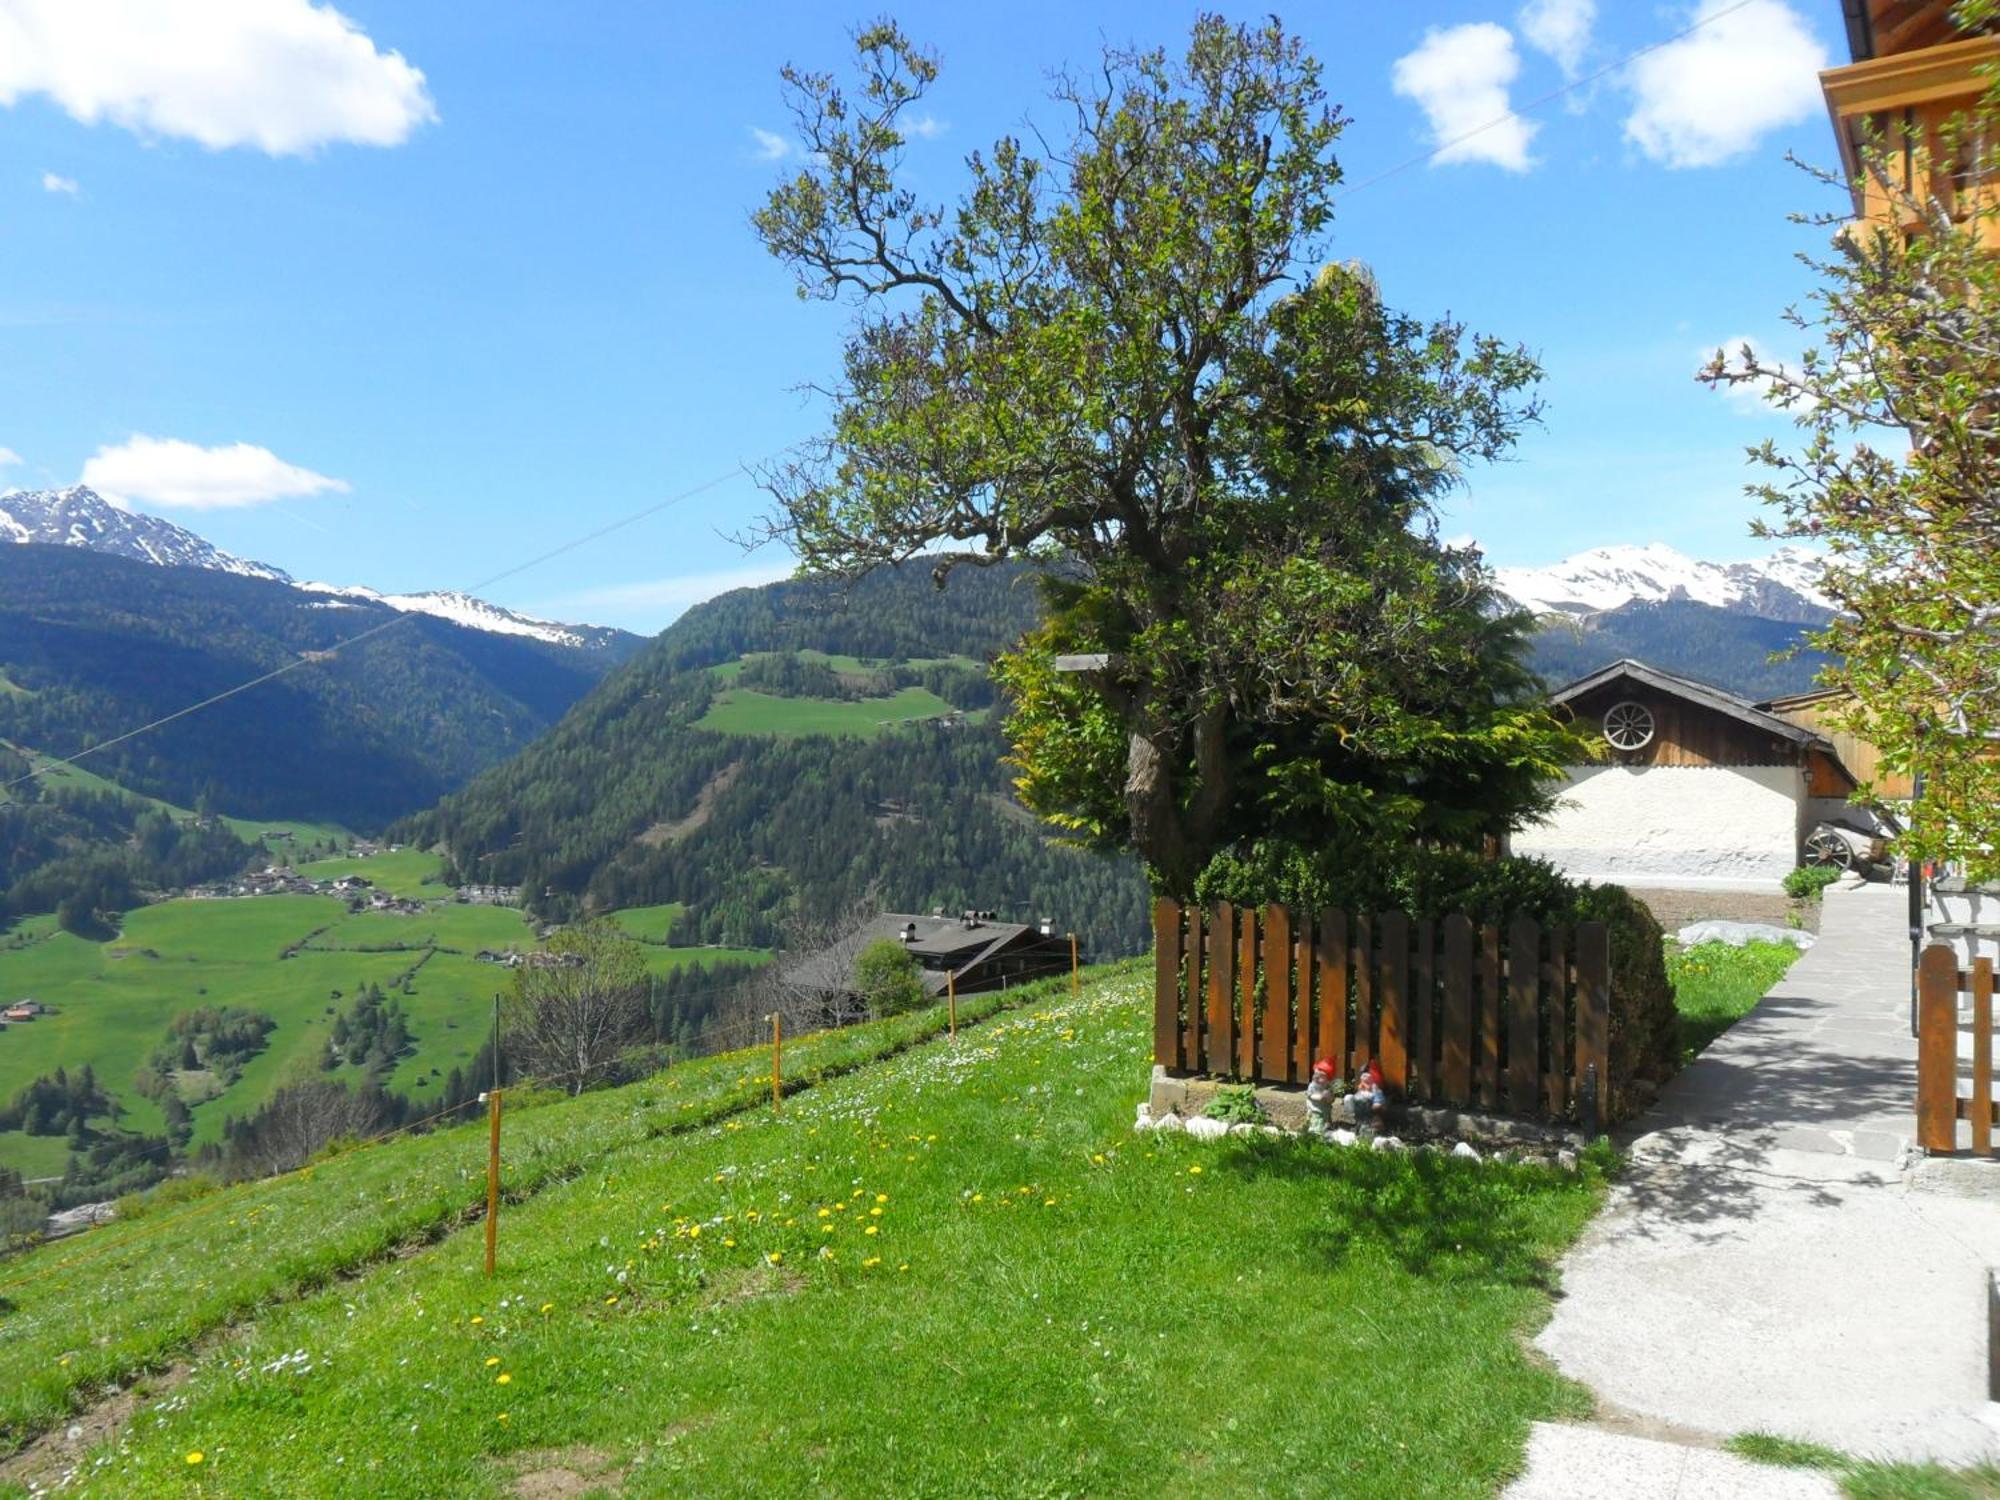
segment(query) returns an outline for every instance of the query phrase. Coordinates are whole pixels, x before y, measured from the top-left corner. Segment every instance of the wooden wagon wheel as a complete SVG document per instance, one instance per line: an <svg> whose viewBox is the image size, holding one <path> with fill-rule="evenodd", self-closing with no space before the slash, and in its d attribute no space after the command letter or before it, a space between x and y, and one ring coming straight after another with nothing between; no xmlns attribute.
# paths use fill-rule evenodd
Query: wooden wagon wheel
<svg viewBox="0 0 2000 1500"><path fill-rule="evenodd" d="M1622 751L1634 751L1642 749L1652 741L1655 733L1655 721L1652 712L1642 704L1630 700L1616 704L1606 712L1603 722L1604 737L1613 747Z"/></svg>

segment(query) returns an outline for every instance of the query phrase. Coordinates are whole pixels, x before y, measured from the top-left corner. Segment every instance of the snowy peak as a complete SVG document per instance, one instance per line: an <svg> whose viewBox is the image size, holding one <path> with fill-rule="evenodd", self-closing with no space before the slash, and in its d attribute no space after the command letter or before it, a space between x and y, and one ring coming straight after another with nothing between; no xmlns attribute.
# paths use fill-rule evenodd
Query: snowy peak
<svg viewBox="0 0 2000 1500"><path fill-rule="evenodd" d="M0 543L72 546L162 566L196 567L284 583L292 581L281 569L232 556L195 534L165 519L118 508L84 485L59 490L17 491L0 494Z"/></svg>
<svg viewBox="0 0 2000 1500"><path fill-rule="evenodd" d="M600 649L615 642L624 633L605 627L566 625L515 612L457 591L433 591L410 594L385 594L362 586L301 583L302 590L336 599L375 603L401 612L429 615L455 624L492 633L521 636L576 649Z"/></svg>
<svg viewBox="0 0 2000 1500"><path fill-rule="evenodd" d="M1815 623L1825 618L1831 606L1816 587L1822 561L1816 553L1801 547L1784 547L1761 559L1727 563L1702 562L1658 543L1604 547L1580 553L1545 568L1497 568L1496 581L1501 592L1537 614L1593 615L1636 602L1655 603L1683 600L1786 622Z"/></svg>

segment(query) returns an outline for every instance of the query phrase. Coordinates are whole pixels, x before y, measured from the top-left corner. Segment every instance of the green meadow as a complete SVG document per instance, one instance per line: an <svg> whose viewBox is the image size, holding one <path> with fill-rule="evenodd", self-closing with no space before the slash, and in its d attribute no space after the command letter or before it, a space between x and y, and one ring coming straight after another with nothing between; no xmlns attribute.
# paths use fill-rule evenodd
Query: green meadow
<svg viewBox="0 0 2000 1500"><path fill-rule="evenodd" d="M20 746L12 746L41 771L40 781L49 789L114 794L127 801L154 807L180 820L194 817L193 810L161 799L133 791L90 770L86 764L58 764L53 758ZM241 839L252 844L272 834L269 844L275 858L284 859L291 848L345 843L351 835L336 824L286 819L250 819L224 815L222 821ZM0 676L0 692L23 692Z"/></svg>
<svg viewBox="0 0 2000 1500"><path fill-rule="evenodd" d="M901 723L939 717L952 711L949 704L926 689L910 686L888 697L852 701L779 697L751 689L731 688L717 694L708 712L696 723L696 727L726 734L788 738L810 735L869 736Z"/></svg>

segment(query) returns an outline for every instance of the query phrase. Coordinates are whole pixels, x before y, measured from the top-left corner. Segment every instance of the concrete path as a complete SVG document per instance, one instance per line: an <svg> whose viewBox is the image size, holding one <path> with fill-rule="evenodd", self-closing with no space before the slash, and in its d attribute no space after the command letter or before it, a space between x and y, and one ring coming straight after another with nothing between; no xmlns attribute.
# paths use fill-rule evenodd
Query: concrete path
<svg viewBox="0 0 2000 1500"><path fill-rule="evenodd" d="M1527 1472L1506 1491L1507 1500L1577 1500L1580 1495L1615 1497L1619 1500L1840 1500L1839 1484L1823 1473L1755 1464L1721 1451L1608 1433L1589 1427L1536 1423L1530 1439Z"/></svg>
<svg viewBox="0 0 2000 1500"><path fill-rule="evenodd" d="M1968 1462L2000 1458L2000 1409L1988 1401L1988 1268L2000 1267L2000 1165L1954 1161L1904 1169L1913 1123L1914 1042L1908 1035L1909 958L1903 893L1886 887L1828 891L1820 941L1758 1005L1670 1085L1629 1142L1633 1168L1564 1265L1555 1316L1536 1342L1565 1373L1591 1386L1612 1415L1635 1418L1698 1443L1753 1430L1813 1441L1862 1457Z"/></svg>

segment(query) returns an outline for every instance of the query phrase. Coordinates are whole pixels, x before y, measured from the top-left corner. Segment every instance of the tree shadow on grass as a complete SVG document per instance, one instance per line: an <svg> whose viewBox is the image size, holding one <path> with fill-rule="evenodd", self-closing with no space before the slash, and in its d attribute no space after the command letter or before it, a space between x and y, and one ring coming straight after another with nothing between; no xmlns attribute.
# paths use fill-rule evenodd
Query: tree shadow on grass
<svg viewBox="0 0 2000 1500"><path fill-rule="evenodd" d="M1473 1281L1552 1290L1555 1246L1544 1210L1552 1197L1588 1192L1586 1181L1542 1166L1456 1159L1440 1152L1378 1151L1263 1138L1232 1141L1216 1166L1249 1180L1276 1179L1309 1183L1323 1190L1323 1218L1309 1231L1309 1248L1335 1269L1369 1258L1386 1258L1411 1275L1434 1280Z"/></svg>

